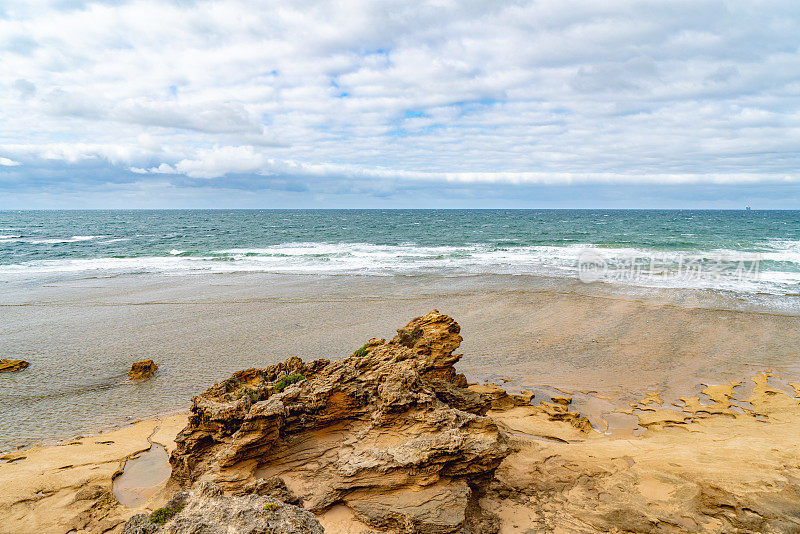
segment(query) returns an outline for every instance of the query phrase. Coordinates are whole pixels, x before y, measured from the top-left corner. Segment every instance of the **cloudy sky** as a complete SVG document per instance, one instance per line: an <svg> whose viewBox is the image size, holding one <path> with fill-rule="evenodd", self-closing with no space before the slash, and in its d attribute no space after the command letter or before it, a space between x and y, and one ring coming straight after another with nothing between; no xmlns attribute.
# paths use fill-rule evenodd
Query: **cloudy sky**
<svg viewBox="0 0 800 534"><path fill-rule="evenodd" d="M156 1L0 0L0 208L245 207L641 207L800 208L800 5L795 1L531 1L527 2L287 1Z"/></svg>

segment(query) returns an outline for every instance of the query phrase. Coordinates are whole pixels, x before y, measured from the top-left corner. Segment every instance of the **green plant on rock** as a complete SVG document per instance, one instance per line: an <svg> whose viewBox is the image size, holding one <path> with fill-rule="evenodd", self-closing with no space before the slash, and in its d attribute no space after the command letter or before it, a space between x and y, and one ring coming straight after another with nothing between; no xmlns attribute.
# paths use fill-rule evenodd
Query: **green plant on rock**
<svg viewBox="0 0 800 534"><path fill-rule="evenodd" d="M182 510L186 506L183 504L172 507L164 507L156 509L150 516L150 521L159 525L163 525Z"/></svg>
<svg viewBox="0 0 800 534"><path fill-rule="evenodd" d="M353 352L353 356L359 357L363 357L367 354L367 350L368 344L365 344L360 348Z"/></svg>
<svg viewBox="0 0 800 534"><path fill-rule="evenodd" d="M273 387L276 393L280 393L288 386L296 383L306 379L304 375L298 374L291 374L280 379L275 383Z"/></svg>
<svg viewBox="0 0 800 534"><path fill-rule="evenodd" d="M277 509L278 508L278 504L268 502L264 504L264 510L271 511L273 511Z"/></svg>

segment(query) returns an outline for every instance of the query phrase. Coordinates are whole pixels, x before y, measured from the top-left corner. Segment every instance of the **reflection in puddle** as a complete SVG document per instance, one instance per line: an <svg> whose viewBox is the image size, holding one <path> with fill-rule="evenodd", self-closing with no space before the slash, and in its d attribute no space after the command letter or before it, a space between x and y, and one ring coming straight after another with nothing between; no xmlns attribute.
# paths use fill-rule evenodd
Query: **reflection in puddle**
<svg viewBox="0 0 800 534"><path fill-rule="evenodd" d="M788 380L776 375L769 375L767 379L767 384L772 387L784 393L790 397L794 399L797 395L795 390L790 384L790 380Z"/></svg>
<svg viewBox="0 0 800 534"><path fill-rule="evenodd" d="M113 481L113 492L118 501L126 507L137 507L143 504L157 490L159 485L166 481L172 472L167 451L163 446L157 443L152 443L150 448L140 453L126 462L123 473Z"/></svg>
<svg viewBox="0 0 800 534"><path fill-rule="evenodd" d="M647 429L640 425L640 414L655 411L664 413L662 424L691 422L698 418L709 417L713 414L730 416L749 415L759 421L768 422L769 418L759 413L750 401L760 380L758 376L749 378L745 376L736 381L698 383L691 390L688 396L675 399L664 396L662 390L655 386L631 396L620 395L612 399L598 394L594 391L570 391L544 385L531 385L524 389L535 394L530 404L540 407L543 402L565 405L569 412L576 413L586 418L596 432L614 437L641 436ZM769 394L783 393L794 399L800 398L800 383L793 382L767 371L762 373ZM550 436L532 436L522 432L505 429L509 434L528 439L541 439L551 441L564 441ZM492 384L503 382L502 388L512 393L518 393L522 390L514 381L496 380ZM671 419L671 412L675 412L675 421Z"/></svg>
<svg viewBox="0 0 800 534"><path fill-rule="evenodd" d="M544 401L551 403L555 402L553 398L568 396L572 400L569 404L569 411L577 412L588 419L593 429L602 434L617 436L639 435L645 430L638 425L639 419L634 415L622 413L615 411L620 405L608 399L596 395L597 392L565 391L549 386L539 385L528 388L535 394L532 404L537 405Z"/></svg>

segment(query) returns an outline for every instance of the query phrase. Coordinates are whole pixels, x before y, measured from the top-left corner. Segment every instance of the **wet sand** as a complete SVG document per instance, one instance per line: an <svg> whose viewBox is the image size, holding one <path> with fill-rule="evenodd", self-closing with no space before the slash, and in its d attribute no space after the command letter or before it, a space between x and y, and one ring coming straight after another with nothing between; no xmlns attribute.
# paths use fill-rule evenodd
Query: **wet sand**
<svg viewBox="0 0 800 534"><path fill-rule="evenodd" d="M242 368L270 365L295 355L304 359L344 357L372 336L391 337L397 324L435 308L455 318L462 326L464 357L458 366L471 380L503 383L508 389L529 389L544 385L570 392L596 392L583 399L587 412L609 412L656 388L667 402L702 388L701 384L720 384L771 369L791 382L800 378L798 296L776 299L684 290L648 290L525 276L422 277L307 276L227 273L214 275L168 276L146 275L62 281L35 287L3 287L0 296L0 335L4 357L22 358L32 363L25 371L1 376L0 404L10 407L0 415L0 449L82 432L187 407L191 396ZM152 379L139 383L126 382L125 375L132 361L153 358L161 367Z"/></svg>
<svg viewBox="0 0 800 534"><path fill-rule="evenodd" d="M516 451L504 460L496 474L495 487L500 490L484 499L481 504L501 517L501 533L542 532L717 532L800 532L800 493L797 482L800 472L800 448L797 439L800 416L800 384L793 384L788 391L770 385L769 375L752 376L744 385L748 393L743 397L737 383L704 388L705 401L696 396L684 396L683 410L661 404L657 391L638 401L630 411L647 430L635 438L579 432L567 424L553 421L538 407L520 407L491 415L495 421L509 429ZM736 396L746 399L744 410L737 407Z"/></svg>
<svg viewBox="0 0 800 534"><path fill-rule="evenodd" d="M165 480L146 488L144 496L129 507L119 505L112 488L115 479L122 474L128 460L137 457L150 447L149 441L163 445L167 452L173 451L175 434L186 424L186 413L141 422L108 432L77 437L52 446L37 446L0 457L0 486L4 489L0 494L0 534L30 534L82 532L90 521L95 521L91 531L102 532L122 523L134 514L153 510L152 502L163 502L169 497L158 493L165 489Z"/></svg>

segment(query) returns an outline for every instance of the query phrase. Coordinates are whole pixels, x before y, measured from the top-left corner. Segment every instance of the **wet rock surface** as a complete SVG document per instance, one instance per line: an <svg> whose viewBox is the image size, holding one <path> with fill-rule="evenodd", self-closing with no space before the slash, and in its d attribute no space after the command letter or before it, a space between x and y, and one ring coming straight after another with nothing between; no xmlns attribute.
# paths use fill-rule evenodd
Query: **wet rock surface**
<svg viewBox="0 0 800 534"><path fill-rule="evenodd" d="M144 361L135 362L128 373L129 378L133 380L142 380L148 378L154 374L158 367L153 360L142 360Z"/></svg>
<svg viewBox="0 0 800 534"><path fill-rule="evenodd" d="M23 360L18 360L0 359L0 372L13 372L22 370L28 367L29 363Z"/></svg>
<svg viewBox="0 0 800 534"><path fill-rule="evenodd" d="M305 508L318 513L340 502L350 507L357 519L370 526L404 532L478 532L469 525L488 525L475 504L481 490L510 449L495 423L485 415L492 405L492 397L466 388L466 379L452 368L461 356L453 353L461 343L460 326L452 319L435 311L411 321L391 340L373 339L344 360L303 362L296 357L268 368L243 370L194 398L188 425L176 438L177 446L171 457L173 482L186 488L199 481L212 481L228 492L239 492L259 479L278 477Z"/></svg>

